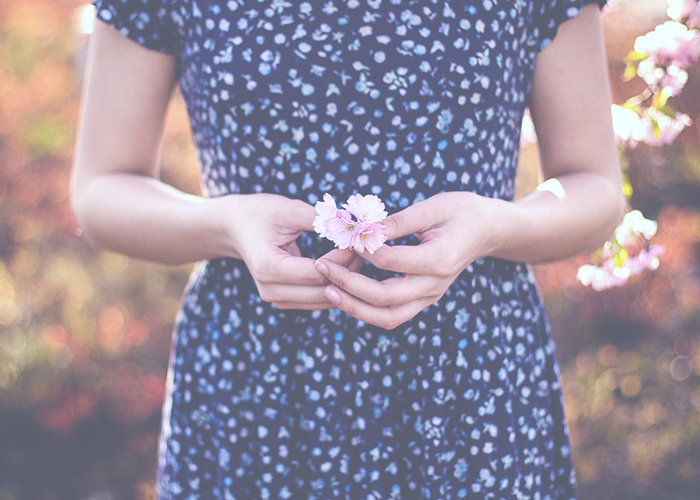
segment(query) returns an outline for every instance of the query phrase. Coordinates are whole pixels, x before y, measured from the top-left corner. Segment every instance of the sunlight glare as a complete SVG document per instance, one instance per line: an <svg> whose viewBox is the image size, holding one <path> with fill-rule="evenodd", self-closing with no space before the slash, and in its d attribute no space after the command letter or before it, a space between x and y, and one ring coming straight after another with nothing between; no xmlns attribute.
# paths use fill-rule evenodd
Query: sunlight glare
<svg viewBox="0 0 700 500"><path fill-rule="evenodd" d="M553 178L544 182L537 187L537 191L548 191L555 195L559 200L559 201L563 201L566 197L566 192L564 188L560 182L557 179Z"/></svg>
<svg viewBox="0 0 700 500"><path fill-rule="evenodd" d="M88 35L93 32L95 20L95 7L90 4L84 4L75 9L73 17L73 22L74 28L80 35Z"/></svg>

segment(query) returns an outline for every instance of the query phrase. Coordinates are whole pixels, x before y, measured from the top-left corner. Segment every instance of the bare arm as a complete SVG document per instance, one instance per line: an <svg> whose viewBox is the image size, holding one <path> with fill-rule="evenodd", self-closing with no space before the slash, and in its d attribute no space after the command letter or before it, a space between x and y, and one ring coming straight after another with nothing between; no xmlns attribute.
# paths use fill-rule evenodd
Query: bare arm
<svg viewBox="0 0 700 500"><path fill-rule="evenodd" d="M380 268L405 273L402 277L377 282L320 259L316 267L335 284L326 290L326 296L341 309L367 322L388 328L399 325L439 299L462 270L476 258L488 256L518 261L541 262L565 258L597 247L609 237L622 217L624 209L620 170L610 116L610 96L599 10L591 4L576 18L562 24L555 40L538 55L531 96L531 109L539 140L543 174L547 180L536 193L516 202L490 199L464 192L443 193L416 204L388 218L386 222L389 239L416 233L421 242L418 246L385 246L365 258Z"/></svg>
<svg viewBox="0 0 700 500"><path fill-rule="evenodd" d="M312 260L301 257L295 242L301 231L311 230L315 211L309 204L275 195L232 195L208 199L185 194L159 181L159 150L165 115L173 83L176 62L173 57L145 49L99 21L92 39L74 170L72 202L76 219L88 239L97 245L132 256L165 263L178 263L221 257L231 257L245 260L264 299L286 308L320 309L330 305L323 296L323 287L328 281L315 270ZM336 252L328 257L342 264L357 267L363 261L349 253Z"/></svg>
<svg viewBox="0 0 700 500"><path fill-rule="evenodd" d="M133 256L166 263L179 263L231 254L220 227L220 217L211 217L214 203L198 197L186 195L158 181L159 171L159 151L165 116L175 73L175 57L144 49L101 22L97 22L95 31L91 38L91 49L85 86L74 169L72 201L76 218L85 236L97 245Z"/></svg>
<svg viewBox="0 0 700 500"><path fill-rule="evenodd" d="M514 204L511 217L505 217L511 224L490 255L518 261L543 262L569 257L585 251L592 251L609 238L624 214L624 202L621 173L610 114L611 98L599 8L591 3L580 16L562 25L556 38L538 57L533 82L530 108L538 135L542 170L546 182L536 192Z"/></svg>

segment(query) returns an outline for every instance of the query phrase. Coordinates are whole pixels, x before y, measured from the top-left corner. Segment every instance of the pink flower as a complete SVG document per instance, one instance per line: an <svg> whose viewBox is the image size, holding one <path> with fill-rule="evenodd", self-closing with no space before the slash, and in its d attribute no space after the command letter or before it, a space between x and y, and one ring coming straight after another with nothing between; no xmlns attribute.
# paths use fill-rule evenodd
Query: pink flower
<svg viewBox="0 0 700 500"><path fill-rule="evenodd" d="M646 219L640 210L632 210L625 215L621 224L616 231L616 236L618 231L623 227L628 228L627 232L631 234L638 233L642 235L645 239L650 240L656 233L658 228L658 224L655 220Z"/></svg>
<svg viewBox="0 0 700 500"><path fill-rule="evenodd" d="M659 256L663 254L666 249L660 245L651 245L648 250L641 250L636 256L628 258L625 263L625 265L629 270L631 276L640 274L646 270L656 270L659 265Z"/></svg>
<svg viewBox="0 0 700 500"><path fill-rule="evenodd" d="M672 144L681 131L693 122L686 114L677 112L675 119L653 108L645 108L640 112L613 104L611 111L613 124L617 142L621 145L634 149L640 142L655 146L666 144Z"/></svg>
<svg viewBox="0 0 700 500"><path fill-rule="evenodd" d="M652 90L658 91L662 88L668 96L672 96L679 95L686 84L688 79L687 71L678 66L674 62L662 68L658 64L653 58L647 58L640 62L637 69L637 73Z"/></svg>
<svg viewBox="0 0 700 500"><path fill-rule="evenodd" d="M350 248L352 245L352 239L354 234L357 229L357 223L353 221L348 213L343 210L339 210L337 217L329 220L327 224L328 232L326 237L335 243L337 248L344 249Z"/></svg>
<svg viewBox="0 0 700 500"><path fill-rule="evenodd" d="M700 3L696 0L668 0L668 6L667 13L669 17L675 21L681 21L686 18L685 24L691 28L700 28Z"/></svg>
<svg viewBox="0 0 700 500"><path fill-rule="evenodd" d="M349 198L347 204L342 205L359 221L366 223L377 223L383 221L388 215L384 209L384 205L378 197L374 195L363 196L359 194L355 194Z"/></svg>
<svg viewBox="0 0 700 500"><path fill-rule="evenodd" d="M607 267L601 267L590 265L582 265L577 272L577 279L585 286L590 286L596 291L600 291L623 285L627 282L629 275L623 272L616 273Z"/></svg>
<svg viewBox="0 0 700 500"><path fill-rule="evenodd" d="M674 64L681 68L685 68L695 63L700 55L700 33L696 30L690 30L683 24L671 21L667 21L645 35L637 38L634 45L635 51L655 60L658 65L668 66Z"/></svg>
<svg viewBox="0 0 700 500"><path fill-rule="evenodd" d="M368 251L373 254L387 240L382 231L387 227L381 223L387 216L384 205L378 197L373 195L364 196L357 194L350 197L342 210L338 209L332 197L326 193L323 201L317 202L315 206L317 214L312 225L318 234L329 239L334 242L337 248L342 249L351 248L359 252Z"/></svg>
<svg viewBox="0 0 700 500"><path fill-rule="evenodd" d="M678 112L675 113L675 119L653 108L648 108L646 114L648 122L648 131L647 136L643 138L643 142L653 146L659 146L664 144L669 145L673 143L682 130L692 124L692 121L688 115ZM655 122L658 128L658 133L654 132L653 122Z"/></svg>
<svg viewBox="0 0 700 500"><path fill-rule="evenodd" d="M648 241L657 233L657 222L645 218L639 210L633 210L626 214L622 222L616 230L614 238L605 244L602 250L602 254L597 259L597 265L585 265L580 267L577 274L577 279L585 286L590 285L594 290L599 291L624 285L630 277L640 274L647 270L656 270L659 265L659 257L664 253L665 249L662 245L649 245Z"/></svg>
<svg viewBox="0 0 700 500"><path fill-rule="evenodd" d="M634 45L634 51L646 57L640 61L637 69L637 73L655 93L663 89L667 96L678 95L687 83L688 75L684 69L694 64L700 56L700 33L696 30L688 30L687 26L679 22L669 21L657 26L655 30L637 38Z"/></svg>
<svg viewBox="0 0 700 500"><path fill-rule="evenodd" d="M314 220L313 223L314 230L322 237L328 237L329 231L328 223L333 220L339 215L339 211L333 198L327 192L324 196L324 201L316 201L315 208L318 214Z"/></svg>
<svg viewBox="0 0 700 500"><path fill-rule="evenodd" d="M351 247L359 252L368 251L372 254L383 245L386 240L386 236L381 231L386 227L382 224L376 223L361 223L353 233L351 237Z"/></svg>
<svg viewBox="0 0 700 500"><path fill-rule="evenodd" d="M616 105L612 105L611 109L612 115L613 127L618 144L632 148L636 147L643 139L647 134L647 128L638 113L631 109Z"/></svg>

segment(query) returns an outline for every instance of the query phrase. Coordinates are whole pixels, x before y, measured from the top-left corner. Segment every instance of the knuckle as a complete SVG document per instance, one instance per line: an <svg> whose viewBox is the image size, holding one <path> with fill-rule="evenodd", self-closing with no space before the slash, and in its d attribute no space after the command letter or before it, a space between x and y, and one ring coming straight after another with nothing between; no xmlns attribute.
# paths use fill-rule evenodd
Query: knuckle
<svg viewBox="0 0 700 500"><path fill-rule="evenodd" d="M347 304L343 309L344 312L351 316L356 316L357 310L356 306L352 304Z"/></svg>
<svg viewBox="0 0 700 500"><path fill-rule="evenodd" d="M387 330L392 330L399 326L402 322L394 313L390 313L384 318L383 318L381 327Z"/></svg>
<svg viewBox="0 0 700 500"><path fill-rule="evenodd" d="M438 251L435 259L432 263L430 267L432 274L441 278L446 278L452 275L457 259L456 252L452 249L444 248Z"/></svg>
<svg viewBox="0 0 700 500"><path fill-rule="evenodd" d="M266 302L270 303L274 302L274 298L270 291L270 290L265 287L259 287L258 291L261 298L264 302Z"/></svg>
<svg viewBox="0 0 700 500"><path fill-rule="evenodd" d="M256 282L261 283L269 283L271 280L271 274L268 266L261 262L261 259L257 258L255 259L251 259L250 263L248 263L248 267L249 271L254 278Z"/></svg>
<svg viewBox="0 0 700 500"><path fill-rule="evenodd" d="M260 270L256 271L254 276L256 281L261 284L267 284L271 282L269 272L265 271L261 271Z"/></svg>
<svg viewBox="0 0 700 500"><path fill-rule="evenodd" d="M377 307L381 307L381 308L389 306L392 302L390 298L384 294L380 294L380 295L373 297L371 301L371 304Z"/></svg>
<svg viewBox="0 0 700 500"><path fill-rule="evenodd" d="M373 258L373 265L381 269L387 269L390 264L390 260L386 254L382 252L377 252Z"/></svg>
<svg viewBox="0 0 700 500"><path fill-rule="evenodd" d="M431 299L435 297L438 299L443 296L446 291L448 285L443 282L434 282L426 294L427 297Z"/></svg>
<svg viewBox="0 0 700 500"><path fill-rule="evenodd" d="M397 213L386 218L383 223L387 226L387 230L391 233L401 234L402 231L405 225L404 217L401 214Z"/></svg>
<svg viewBox="0 0 700 500"><path fill-rule="evenodd" d="M289 201L288 209L290 214L294 214L295 216L299 216L310 213L310 210L313 210L313 207L301 200L293 199Z"/></svg>
<svg viewBox="0 0 700 500"><path fill-rule="evenodd" d="M347 273L334 272L329 269L328 279L340 288L345 288L347 284Z"/></svg>

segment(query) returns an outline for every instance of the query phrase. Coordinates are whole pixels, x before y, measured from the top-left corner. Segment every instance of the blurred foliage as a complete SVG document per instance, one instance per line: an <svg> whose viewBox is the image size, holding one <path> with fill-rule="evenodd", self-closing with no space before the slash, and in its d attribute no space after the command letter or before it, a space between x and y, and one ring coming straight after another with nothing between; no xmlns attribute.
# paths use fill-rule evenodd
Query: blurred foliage
<svg viewBox="0 0 700 500"><path fill-rule="evenodd" d="M74 32L71 16L81 0L4 0L0 2L0 500L153 498L157 439L172 325L189 268L160 266L93 249L78 236L69 208L69 172L79 104L79 87L87 40ZM582 499L695 499L700 488L700 269L700 149L697 125L686 130L676 145L656 151L640 148L629 158L629 176L634 187L633 206L660 221L656 241L668 249L657 272L639 277L625 287L598 294L582 287L574 278L581 259L536 268L546 298L561 363L566 405ZM177 96L170 112L162 158L164 180L188 192L198 192L196 162L182 99ZM653 26L653 12L642 9L647 18L641 20L626 13L605 22L615 30L610 38L611 72L618 76L624 68L623 58L636 36ZM699 120L698 73L691 73L688 88L674 105ZM638 82L613 79L616 102L632 95ZM536 182L536 174L526 167L520 182L526 191ZM536 150L522 154L523 167L537 163Z"/></svg>

